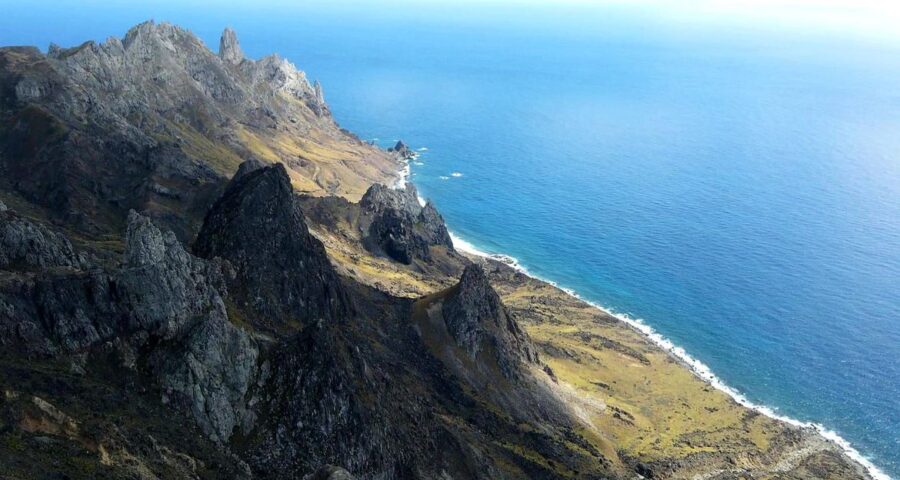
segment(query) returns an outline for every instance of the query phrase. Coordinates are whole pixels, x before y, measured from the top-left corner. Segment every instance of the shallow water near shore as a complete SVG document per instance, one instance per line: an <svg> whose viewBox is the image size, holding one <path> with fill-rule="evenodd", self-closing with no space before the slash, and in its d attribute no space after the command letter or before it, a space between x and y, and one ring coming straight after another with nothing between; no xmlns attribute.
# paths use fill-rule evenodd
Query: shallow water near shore
<svg viewBox="0 0 900 480"><path fill-rule="evenodd" d="M649 16L616 12L597 16L589 28L568 28L565 19L546 18L537 29L525 19L485 28L486 21L459 14L445 18L424 18L367 11L237 10L226 7L201 16L199 7L172 4L165 19L191 28L215 48L222 26L232 25L250 57L277 51L321 82L336 119L346 128L386 146L401 138L420 152L410 178L440 209L454 233L481 251L511 255L531 273L577 292L581 297L642 321L683 349L752 403L771 407L779 415L820 424L844 438L888 475L900 477L900 104L900 49L861 41L778 32L671 26ZM87 18L54 2L54 8L9 13L0 23L2 44L72 45L86 38L102 39L147 18L143 11L110 8L106 16Z"/></svg>

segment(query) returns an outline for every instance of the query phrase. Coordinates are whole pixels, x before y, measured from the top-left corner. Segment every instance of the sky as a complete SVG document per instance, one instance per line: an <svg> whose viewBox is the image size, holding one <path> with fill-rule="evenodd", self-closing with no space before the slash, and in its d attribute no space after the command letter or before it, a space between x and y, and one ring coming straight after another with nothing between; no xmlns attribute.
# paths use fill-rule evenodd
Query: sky
<svg viewBox="0 0 900 480"><path fill-rule="evenodd" d="M513 15L524 15L533 10L552 9L563 15L570 13L578 14L615 9L632 12L637 11L684 23L735 23L740 25L783 29L804 29L821 33L850 33L873 39L900 40L900 1L896 0L304 0L230 0L232 4L255 6L265 5L270 8L302 8L311 4L335 10L362 10L373 9L401 17L421 11L440 11L453 17L454 13L461 17L474 10ZM190 2L215 4L210 0L184 0Z"/></svg>
<svg viewBox="0 0 900 480"><path fill-rule="evenodd" d="M900 45L900 0L216 0L66 0L23 2L19 0L0 0L0 11L14 14L0 19L0 26L16 29L16 20L29 21L30 17L16 19L16 12L26 16L29 9L36 15L42 8L69 9L77 16L79 12L87 13L96 8L109 7L130 11L158 19L174 9L195 8L213 12L225 10L245 10L254 14L299 12L315 10L319 13L369 15L388 19L395 18L401 30L403 22L417 21L472 22L493 24L548 21L590 30L598 15L618 14L639 15L674 26L733 26L746 29L782 31L787 30L818 35L851 36L866 40Z"/></svg>

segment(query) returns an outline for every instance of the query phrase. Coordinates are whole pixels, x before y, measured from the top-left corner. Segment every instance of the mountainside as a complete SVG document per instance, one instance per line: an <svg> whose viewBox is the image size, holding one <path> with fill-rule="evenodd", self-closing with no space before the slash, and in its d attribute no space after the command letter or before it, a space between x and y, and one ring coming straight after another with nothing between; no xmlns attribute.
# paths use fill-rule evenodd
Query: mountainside
<svg viewBox="0 0 900 480"><path fill-rule="evenodd" d="M51 45L47 54L27 47L0 48L0 404L0 478L308 478L313 479L624 478L869 478L858 465L814 432L775 421L740 406L698 379L673 358L615 319L499 263L458 254L434 204L421 205L414 187L388 188L410 150L402 142L386 153L341 130L331 117L320 86L277 55L255 60L245 59L234 31L225 30L216 56L189 32L167 24L143 23L120 38L66 49Z"/></svg>
<svg viewBox="0 0 900 480"><path fill-rule="evenodd" d="M48 215L90 235L121 231L129 208L145 212L185 240L190 240L211 202L217 198L224 180L231 176L242 161L253 158L266 163L283 163L297 192L338 195L357 200L372 182L390 180L398 169L395 157L368 145L340 129L330 116L320 85L313 85L290 63L274 54L258 60L244 59L234 32L225 30L218 55L211 52L191 33L171 25L148 22L130 29L123 39L113 37L100 44L89 42L74 48L51 46L46 56L33 47L4 48L0 54L0 152L0 173L5 188L38 207Z"/></svg>

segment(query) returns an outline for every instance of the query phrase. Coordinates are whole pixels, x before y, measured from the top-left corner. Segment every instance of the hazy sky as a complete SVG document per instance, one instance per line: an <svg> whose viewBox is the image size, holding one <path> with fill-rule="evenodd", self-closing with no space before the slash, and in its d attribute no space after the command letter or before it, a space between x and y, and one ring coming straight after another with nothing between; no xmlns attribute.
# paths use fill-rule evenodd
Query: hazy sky
<svg viewBox="0 0 900 480"><path fill-rule="evenodd" d="M318 4L327 8L401 10L414 14L417 9L455 11L460 17L470 11L482 10L495 12L517 10L521 14L530 9L556 8L562 10L587 11L600 11L611 8L625 10L641 11L680 23L736 23L749 26L816 30L821 32L852 33L864 36L900 39L900 1L896 0L386 0L300 0L230 0L234 3L255 6L265 5L270 8L301 8L306 4ZM201 3L208 0L186 0Z"/></svg>
<svg viewBox="0 0 900 480"><path fill-rule="evenodd" d="M487 5L511 7L598 7L611 6L629 8L652 9L669 15L697 19L715 19L728 17L750 21L760 20L778 23L792 23L809 26L847 28L856 28L870 31L875 29L883 33L900 35L900 3L896 0L390 0L386 1L362 0L315 0L311 1L283 0L232 0L225 3L295 7L311 3L326 5L340 4L349 7L364 5L391 8L384 5L405 6L412 9L417 6L440 7L479 8ZM199 3L221 3L203 0L188 0Z"/></svg>
<svg viewBox="0 0 900 480"><path fill-rule="evenodd" d="M63 34L72 27L64 22L97 22L95 18L114 11L132 21L147 19L184 21L191 15L208 15L233 18L242 14L263 18L330 15L334 18L377 19L397 23L399 33L410 23L422 24L455 23L475 24L480 28L525 26L527 30L563 27L567 30L597 33L617 15L636 16L659 28L710 27L714 30L746 29L767 31L807 33L836 40L850 36L870 42L900 47L900 0L481 0L154 0L35 0L29 3L18 0L0 0L0 39L22 41L27 40L24 35L15 35L53 20L45 26Z"/></svg>

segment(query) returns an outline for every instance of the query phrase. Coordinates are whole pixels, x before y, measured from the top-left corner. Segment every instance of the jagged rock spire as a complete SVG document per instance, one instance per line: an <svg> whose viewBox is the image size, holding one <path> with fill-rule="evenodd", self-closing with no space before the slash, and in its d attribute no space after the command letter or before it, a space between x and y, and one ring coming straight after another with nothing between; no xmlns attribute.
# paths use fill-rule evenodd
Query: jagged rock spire
<svg viewBox="0 0 900 480"><path fill-rule="evenodd" d="M315 80L313 85L315 98L316 103L324 107L325 102L323 89L319 81Z"/></svg>
<svg viewBox="0 0 900 480"><path fill-rule="evenodd" d="M294 196L286 169L281 163L263 167L253 160L239 170L223 195L210 210L194 245L194 250L199 256L210 259L220 257L228 261L237 272L237 277L229 289L238 304L256 313L266 326L276 329L295 323L314 323L319 320L334 320L350 314L349 301L320 241L310 234L302 212Z"/></svg>
<svg viewBox="0 0 900 480"><path fill-rule="evenodd" d="M171 232L164 233L152 223L149 218L131 210L129 213L126 234L126 248L124 256L124 264L130 267L138 267L160 263L165 260L166 254L171 254L184 257L186 254L175 237Z"/></svg>
<svg viewBox="0 0 900 480"><path fill-rule="evenodd" d="M466 267L454 292L445 300L442 311L447 330L459 346L473 358L477 358L481 352L488 352L494 356L503 374L509 378L515 377L520 364L525 363L539 363L539 358L536 350L527 335L510 315L496 292L491 286L485 273L479 264L471 264Z"/></svg>
<svg viewBox="0 0 900 480"><path fill-rule="evenodd" d="M230 28L226 28L223 33L220 39L219 56L225 61L234 65L240 64L244 59L244 54L240 46L235 32Z"/></svg>

